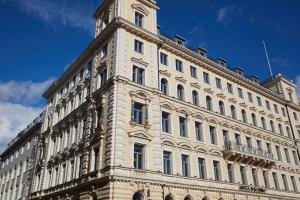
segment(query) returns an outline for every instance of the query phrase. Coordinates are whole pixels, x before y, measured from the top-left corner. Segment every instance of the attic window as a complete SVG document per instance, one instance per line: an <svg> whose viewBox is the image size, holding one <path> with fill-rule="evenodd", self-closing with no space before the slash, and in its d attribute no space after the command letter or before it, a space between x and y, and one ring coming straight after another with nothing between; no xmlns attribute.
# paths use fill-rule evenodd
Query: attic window
<svg viewBox="0 0 300 200"><path fill-rule="evenodd" d="M175 42L180 45L185 46L185 39L182 37L178 35L176 35L175 38Z"/></svg>

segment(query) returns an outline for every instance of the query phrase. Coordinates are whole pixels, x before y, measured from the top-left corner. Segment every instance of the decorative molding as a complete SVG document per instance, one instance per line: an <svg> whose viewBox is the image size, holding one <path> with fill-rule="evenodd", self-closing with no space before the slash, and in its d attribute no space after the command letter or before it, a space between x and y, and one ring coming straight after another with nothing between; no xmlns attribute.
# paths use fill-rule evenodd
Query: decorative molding
<svg viewBox="0 0 300 200"><path fill-rule="evenodd" d="M216 95L220 98L225 99L226 97L223 93L219 93Z"/></svg>
<svg viewBox="0 0 300 200"><path fill-rule="evenodd" d="M182 82L182 83L186 83L188 81L182 77L175 77L176 80Z"/></svg>
<svg viewBox="0 0 300 200"><path fill-rule="evenodd" d="M262 110L258 112L262 115L266 115L267 113L263 110Z"/></svg>
<svg viewBox="0 0 300 200"><path fill-rule="evenodd" d="M249 108L251 109L250 110L254 111L255 112L258 110L253 106Z"/></svg>
<svg viewBox="0 0 300 200"><path fill-rule="evenodd" d="M277 121L282 122L284 120L280 117L276 118Z"/></svg>
<svg viewBox="0 0 300 200"><path fill-rule="evenodd" d="M196 88L199 89L202 87L196 82L194 83L190 83L191 86Z"/></svg>
<svg viewBox="0 0 300 200"><path fill-rule="evenodd" d="M237 100L234 98L229 98L229 101L235 104L237 103Z"/></svg>
<svg viewBox="0 0 300 200"><path fill-rule="evenodd" d="M268 114L268 117L274 119L274 115L272 114Z"/></svg>
<svg viewBox="0 0 300 200"><path fill-rule="evenodd" d="M159 70L159 73L164 75L168 77L171 77L171 73L170 73L166 70Z"/></svg>
<svg viewBox="0 0 300 200"><path fill-rule="evenodd" d="M152 136L150 134L143 130L136 130L134 131L129 131L128 133L129 137L133 137L142 139L146 140L151 141Z"/></svg>
<svg viewBox="0 0 300 200"><path fill-rule="evenodd" d="M132 9L134 9L146 15L147 17L149 15L149 11L141 4L133 4L131 5Z"/></svg>
<svg viewBox="0 0 300 200"><path fill-rule="evenodd" d="M249 106L244 102L239 104L241 107L247 108Z"/></svg>
<svg viewBox="0 0 300 200"><path fill-rule="evenodd" d="M148 63L142 60L144 59L140 58L139 59L134 57L132 57L131 60L133 63L139 64L145 66L143 67L148 67L149 63Z"/></svg>
<svg viewBox="0 0 300 200"><path fill-rule="evenodd" d="M214 94L214 91L210 88L204 88L204 91L211 94Z"/></svg>

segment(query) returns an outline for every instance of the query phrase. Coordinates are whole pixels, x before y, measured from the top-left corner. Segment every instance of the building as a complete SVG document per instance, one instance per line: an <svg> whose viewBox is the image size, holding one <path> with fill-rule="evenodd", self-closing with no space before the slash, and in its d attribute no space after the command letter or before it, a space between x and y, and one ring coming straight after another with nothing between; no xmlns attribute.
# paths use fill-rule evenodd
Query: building
<svg viewBox="0 0 300 200"><path fill-rule="evenodd" d="M225 59L209 59L206 50L201 48L191 49L186 47L184 38L177 36L169 38L159 33L156 16L159 8L155 0L105 0L95 13L96 25L95 38L86 49L53 85L43 95L48 101L41 133L38 155L36 160L31 199L78 199L93 200L97 199L150 200L162 199L171 200L280 200L300 200L300 178L299 153L300 143L300 108L294 84L279 74L261 84L256 76L246 77L241 67L229 68Z"/></svg>
<svg viewBox="0 0 300 200"><path fill-rule="evenodd" d="M40 134L40 130L43 118L43 113L30 124L21 132L9 143L7 148L0 156L0 200L11 200L28 199L30 193L31 187L31 180L33 179L34 163L38 142L37 141Z"/></svg>

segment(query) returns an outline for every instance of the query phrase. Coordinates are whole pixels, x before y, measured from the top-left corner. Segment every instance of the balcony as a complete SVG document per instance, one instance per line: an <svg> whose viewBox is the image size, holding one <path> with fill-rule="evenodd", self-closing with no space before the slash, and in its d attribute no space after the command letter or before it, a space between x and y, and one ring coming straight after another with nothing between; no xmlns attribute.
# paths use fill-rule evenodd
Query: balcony
<svg viewBox="0 0 300 200"><path fill-rule="evenodd" d="M232 161L251 165L261 167L267 168L271 168L275 163L275 161L272 153L258 149L259 148L249 147L245 145L232 142L228 142L228 143L224 145L224 149L223 153L224 155L224 159Z"/></svg>

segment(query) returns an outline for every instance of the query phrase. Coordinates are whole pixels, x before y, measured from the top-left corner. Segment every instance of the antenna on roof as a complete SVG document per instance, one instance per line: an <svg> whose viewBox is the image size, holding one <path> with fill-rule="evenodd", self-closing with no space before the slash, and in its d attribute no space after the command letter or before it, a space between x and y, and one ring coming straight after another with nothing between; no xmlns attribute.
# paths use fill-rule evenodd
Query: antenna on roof
<svg viewBox="0 0 300 200"><path fill-rule="evenodd" d="M273 77L273 74L271 66L269 59L269 58L266 46L264 40L263 42L264 48L267 60L270 72L271 77Z"/></svg>

